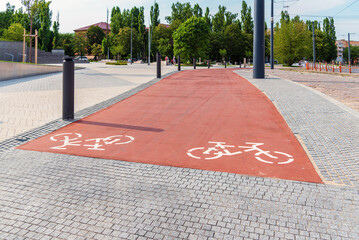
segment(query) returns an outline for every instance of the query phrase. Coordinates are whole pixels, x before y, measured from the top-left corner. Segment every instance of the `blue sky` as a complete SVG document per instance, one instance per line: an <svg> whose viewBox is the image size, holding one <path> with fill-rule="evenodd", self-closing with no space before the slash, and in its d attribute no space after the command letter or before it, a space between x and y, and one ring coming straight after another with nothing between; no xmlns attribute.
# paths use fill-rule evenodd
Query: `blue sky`
<svg viewBox="0 0 359 240"><path fill-rule="evenodd" d="M334 16L337 35L337 39L347 38L348 32L357 34L351 35L351 39L359 41L359 0L275 0L275 21L279 20L281 11L285 9L294 16L296 14L300 15L302 19L309 20L317 20L321 21L325 16ZM54 19L59 11L60 17L60 32L73 32L74 29L90 25L102 21L106 22L106 9L111 10L113 6L119 6L121 10L131 8L134 6L145 6L146 23L148 23L150 6L154 4L154 0L74 0L52 0L51 7ZM219 5L226 6L229 11L240 14L242 2L242 0L198 0L196 1L179 1L183 3L190 2L193 6L196 2L201 6L204 11L208 5L211 14L216 14ZM160 7L160 19L162 23L166 23L165 16L171 15L171 5L178 0L156 0ZM21 7L21 0L0 0L0 11L4 11L6 2L10 2L18 8ZM266 0L266 7L265 11L267 24L270 26L270 0ZM253 8L254 0L246 0L247 4Z"/></svg>

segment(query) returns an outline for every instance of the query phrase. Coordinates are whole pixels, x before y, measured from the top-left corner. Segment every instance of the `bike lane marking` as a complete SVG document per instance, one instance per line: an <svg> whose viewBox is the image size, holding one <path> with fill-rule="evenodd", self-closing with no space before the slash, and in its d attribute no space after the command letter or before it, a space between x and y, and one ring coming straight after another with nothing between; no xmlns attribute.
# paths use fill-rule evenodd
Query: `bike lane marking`
<svg viewBox="0 0 359 240"><path fill-rule="evenodd" d="M45 136L20 146L20 149L40 151L145 163L208 170L284 179L312 182L322 182L304 151L284 120L275 107L266 96L246 80L228 69L186 71L175 74L140 92L131 97ZM188 155L189 149L203 147L204 151L211 147L210 141L222 142L235 147L227 147L232 152L243 152L235 155L224 155L219 158L208 160L194 158ZM81 143L77 143L73 146L69 145L64 149L54 149L60 143L51 140L55 135L69 133L81 135ZM287 164L269 164L273 159L267 156L274 156L274 154L285 157L291 156L294 160ZM106 139L114 136L128 136L125 144L105 144L115 139ZM251 150L250 145L245 143L263 143L257 147L268 154L262 153L258 154L259 150ZM92 140L92 149L89 145L87 140ZM238 148L243 145L248 148Z"/></svg>

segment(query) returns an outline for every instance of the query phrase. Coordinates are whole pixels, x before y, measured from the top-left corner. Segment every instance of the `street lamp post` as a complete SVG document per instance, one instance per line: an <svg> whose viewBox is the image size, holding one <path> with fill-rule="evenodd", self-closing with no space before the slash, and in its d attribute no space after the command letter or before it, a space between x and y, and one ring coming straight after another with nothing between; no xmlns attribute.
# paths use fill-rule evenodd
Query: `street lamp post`
<svg viewBox="0 0 359 240"><path fill-rule="evenodd" d="M264 15L264 0L255 0L254 3L254 35L253 58L253 78L265 78L265 38L264 34L265 30Z"/></svg>
<svg viewBox="0 0 359 240"><path fill-rule="evenodd" d="M313 34L312 32L313 38L313 64L312 69L315 69L316 56L315 45L315 29L314 20L312 23L312 28Z"/></svg>
<svg viewBox="0 0 359 240"><path fill-rule="evenodd" d="M273 50L274 44L274 0L271 0L271 37L270 42L271 46L270 59L271 65L271 69L274 69L274 48Z"/></svg>

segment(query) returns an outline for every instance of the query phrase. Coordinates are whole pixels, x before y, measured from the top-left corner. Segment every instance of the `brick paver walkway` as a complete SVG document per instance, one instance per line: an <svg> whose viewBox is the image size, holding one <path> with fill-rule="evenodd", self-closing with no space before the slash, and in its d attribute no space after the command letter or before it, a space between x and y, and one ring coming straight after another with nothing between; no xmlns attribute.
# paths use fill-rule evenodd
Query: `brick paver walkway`
<svg viewBox="0 0 359 240"><path fill-rule="evenodd" d="M262 79L252 79L252 72L244 71L238 71L238 73L246 77L270 98L282 114L294 133L299 135L303 140L320 171L326 181L338 184L359 187L359 113L338 102L332 100L318 93L311 89L290 81L281 79L277 77Z"/></svg>
<svg viewBox="0 0 359 240"><path fill-rule="evenodd" d="M0 239L354 239L359 239L359 191L357 187L316 184L239 175L200 170L178 168L64 155L23 151L14 149L21 141L35 138L67 124L59 119L46 125L0 144ZM352 154L357 154L357 138L349 138L358 133L354 127L358 120L353 114L308 89L281 79L265 79L269 81L251 80L271 98L285 117L293 131L301 136L307 144L312 135L321 140L327 138L334 131L333 124L337 124L344 119L343 127L335 131L333 137L323 142L318 142L318 148L313 144L313 150L321 149L322 158L326 161L332 162L328 155L337 154L338 142L343 141L345 151ZM132 91L77 113L77 117L81 118L88 115L146 87L149 83ZM339 171L346 160L350 166L355 167L358 163L337 157L338 164L331 167ZM320 117L329 113L327 122ZM308 116L308 120L299 117L304 113ZM334 151L323 150L324 144ZM303 96L301 101L297 101L297 96ZM339 141L334 138L341 134ZM353 159L358 159L358 155L353 155ZM307 108L309 104L313 105L312 109ZM338 176L348 176L344 173ZM314 109L317 113L310 113ZM314 114L320 114L318 118Z"/></svg>
<svg viewBox="0 0 359 240"><path fill-rule="evenodd" d="M62 111L62 72L55 74L45 75L4 81L0 81L0 141L10 138L61 117ZM101 63L81 64L87 68L75 71L75 111L81 110L111 98L129 90L152 79L156 76L156 71L155 66L139 65L135 64L131 66L112 66ZM163 67L163 74L176 70L176 67Z"/></svg>
<svg viewBox="0 0 359 240"><path fill-rule="evenodd" d="M341 76L329 74L311 73L304 71L299 72L293 71L287 71L279 69L269 70L271 69L266 69L266 74L273 75L296 82L300 83L313 88L325 94L334 98L348 106L359 112L359 75L355 74L348 76L346 73L346 76Z"/></svg>

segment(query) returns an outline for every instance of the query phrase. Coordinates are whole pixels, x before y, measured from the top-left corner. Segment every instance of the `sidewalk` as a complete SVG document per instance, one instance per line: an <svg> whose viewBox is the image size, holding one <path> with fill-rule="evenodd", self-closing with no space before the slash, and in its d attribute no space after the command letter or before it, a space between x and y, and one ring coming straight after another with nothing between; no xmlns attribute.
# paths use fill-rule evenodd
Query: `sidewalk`
<svg viewBox="0 0 359 240"><path fill-rule="evenodd" d="M275 104L294 133L300 135L326 181L337 184L321 184L248 176L237 174L186 168L173 167L52 153L28 151L13 149L22 143L16 139L10 139L1 145L0 158L0 239L268 239L359 239L359 199L357 169L358 150L358 117L340 105L306 87L278 78L268 78L264 80L254 80L250 78L251 72L239 70L238 74L246 77L267 95ZM50 133L68 124L60 120L56 120L20 136L25 142ZM77 113L77 119L85 117L135 93L156 82L156 80L105 102ZM195 73L201 73L203 80L191 94L193 96L207 86L206 80L215 70L196 70ZM182 86L184 81L173 76L169 84ZM250 95L240 96L240 101L250 100ZM328 174L334 171L339 179ZM178 91L178 97L186 92Z"/></svg>
<svg viewBox="0 0 359 240"><path fill-rule="evenodd" d="M4 81L0 81L0 142L4 140L45 124L61 117L62 111L62 73L58 73ZM156 75L156 70L155 65L148 66L143 64L134 64L131 66L113 66L102 63L92 63L88 64L75 64L86 68L75 71L75 112L82 110L109 99L132 89L153 79ZM178 70L174 67L163 67L163 74Z"/></svg>

